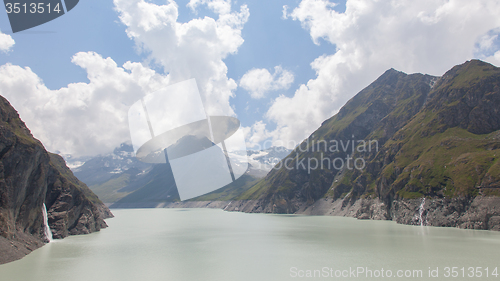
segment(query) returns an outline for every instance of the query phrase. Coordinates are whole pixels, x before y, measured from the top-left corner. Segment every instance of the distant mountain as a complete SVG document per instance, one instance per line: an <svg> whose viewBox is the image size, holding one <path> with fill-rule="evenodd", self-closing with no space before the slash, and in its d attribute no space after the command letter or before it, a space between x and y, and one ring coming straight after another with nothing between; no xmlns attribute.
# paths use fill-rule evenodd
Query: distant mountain
<svg viewBox="0 0 500 281"><path fill-rule="evenodd" d="M94 157L95 158L81 158L71 159L71 157L65 158L70 167L73 166L72 170L77 177L88 185L92 186L98 183L103 183L128 170L131 169L137 170L143 172L151 168L151 164L141 162L136 158L131 145L123 143L119 147L115 148L113 152L107 155Z"/></svg>
<svg viewBox="0 0 500 281"><path fill-rule="evenodd" d="M231 159L240 160L232 164L239 165L245 161L249 161L249 167L244 175L227 185L207 194L186 201L230 201L246 191L271 170L274 164L279 162L282 158L288 155L291 150L281 147L272 147L261 151L240 151L229 153ZM122 208L155 207L164 205L167 202L174 202L179 201L179 197L171 171L168 164L157 164L152 171L145 176L149 179L145 185L135 191L112 204L110 208ZM188 146L184 144L177 144L172 147L172 151L178 151L179 155L196 145L200 144L204 147L209 147L212 143L202 140L196 140L192 138L186 138Z"/></svg>
<svg viewBox="0 0 500 281"><path fill-rule="evenodd" d="M168 154L169 159L176 159L188 155L198 152L211 147L215 144L206 137L202 137L190 135L186 135L179 139L178 141L167 148Z"/></svg>
<svg viewBox="0 0 500 281"><path fill-rule="evenodd" d="M179 201L180 199L172 172L169 164L155 164L150 171L130 182L124 187L118 190L118 192L127 192L129 194L112 203L110 207L113 208L144 208L155 207L162 203ZM130 189L131 185L135 188Z"/></svg>
<svg viewBox="0 0 500 281"><path fill-rule="evenodd" d="M139 161L135 156L131 145L123 143L110 154L89 158L72 158L69 156L64 156L69 166L73 166L72 170L76 177L88 185L99 197L104 203L110 203L120 199L146 184L150 180L147 175L153 170L153 165Z"/></svg>
<svg viewBox="0 0 500 281"><path fill-rule="evenodd" d="M92 191L96 193L102 201L109 204L120 203L113 206L130 206L134 203L140 203L141 207L155 206L162 202L172 202L180 199L172 177L168 164L150 164L141 162L135 157L132 146L124 143L117 148L112 153L91 158L73 158L69 155L65 155L66 160L76 176L88 185ZM241 164L245 161L249 161L249 169L241 178L221 189L192 200L228 200L240 194L251 186L248 184L266 175L273 166L292 151L283 147L271 147L261 151L254 150L230 152L231 158L240 160L236 165ZM189 154L189 149L195 147L209 147L213 144L208 140L195 140L191 135L173 145L168 150L180 155Z"/></svg>
<svg viewBox="0 0 500 281"><path fill-rule="evenodd" d="M113 216L109 210L86 185L77 179L65 164L64 160L58 155L47 152L39 141L33 137L15 110L6 99L0 96L0 264L18 259L41 246L47 241L46 228L47 223L54 238L60 239L70 235L84 234L97 231L107 226L103 219ZM44 215L46 209L47 216Z"/></svg>
<svg viewBox="0 0 500 281"><path fill-rule="evenodd" d="M350 100L337 114L328 120L278 165L281 169L272 170L264 179L238 197L242 201L231 204L228 210L242 210L248 212L294 213L344 215L367 219L388 219L407 224L422 224L480 229L500 229L500 89L500 69L481 61L473 60L453 68L441 77L418 74L408 75L393 69L389 70Z"/></svg>

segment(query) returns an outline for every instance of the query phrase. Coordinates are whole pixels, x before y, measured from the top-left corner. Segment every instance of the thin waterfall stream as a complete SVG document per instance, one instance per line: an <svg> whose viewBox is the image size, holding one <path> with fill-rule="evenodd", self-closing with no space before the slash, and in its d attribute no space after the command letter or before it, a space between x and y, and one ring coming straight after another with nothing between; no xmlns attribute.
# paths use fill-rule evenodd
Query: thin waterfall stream
<svg viewBox="0 0 500 281"><path fill-rule="evenodd" d="M45 236L49 243L54 240L53 239L52 232L51 233L50 227L48 222L48 218L47 209L45 203L43 203L43 208L42 208L44 223L44 230Z"/></svg>

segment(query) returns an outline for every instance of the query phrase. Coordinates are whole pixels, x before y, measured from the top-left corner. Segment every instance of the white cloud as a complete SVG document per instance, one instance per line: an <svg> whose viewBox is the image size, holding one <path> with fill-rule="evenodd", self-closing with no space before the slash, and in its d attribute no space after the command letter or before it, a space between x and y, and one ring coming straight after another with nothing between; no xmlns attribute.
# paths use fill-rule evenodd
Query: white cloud
<svg viewBox="0 0 500 281"><path fill-rule="evenodd" d="M266 128L266 124L265 123L261 121L257 121L250 127L244 127L243 130L245 136L247 148L259 148L263 141L264 141L270 137L269 133Z"/></svg>
<svg viewBox="0 0 500 281"><path fill-rule="evenodd" d="M479 48L479 51L486 50L490 50L493 46L494 48L494 41L498 38L498 34L491 35L487 34L488 35L482 36L479 40L478 44Z"/></svg>
<svg viewBox="0 0 500 281"><path fill-rule="evenodd" d="M196 8L200 5L205 5L216 13L221 14L229 14L231 11L231 2L230 0L224 1L226 0L190 0L190 1L187 5L192 11L196 12Z"/></svg>
<svg viewBox="0 0 500 281"><path fill-rule="evenodd" d="M201 4L205 4L219 16L217 20L207 17L192 20L186 23L177 22L178 11L176 2L170 1L165 5L158 5L140 0L114 0L121 22L126 25L126 31L129 36L143 52L148 53L151 60L161 65L166 73L168 73L172 82L177 82L192 78L196 79L208 114L215 115L225 114L234 115L234 111L229 104L229 100L237 86L235 81L227 77L227 67L223 61L229 54L235 54L238 48L244 41L241 35L241 31L249 16L249 10L245 5L241 6L239 12L231 12L231 6L229 1L213 0L193 0L187 5L193 9Z"/></svg>
<svg viewBox="0 0 500 281"><path fill-rule="evenodd" d="M496 51L493 55L482 58L483 60L495 65L500 66L500 50L498 51Z"/></svg>
<svg viewBox="0 0 500 281"><path fill-rule="evenodd" d="M500 65L500 37L499 39L500 31L500 27L495 29L491 30L486 34L479 37L476 44L475 52L478 58L482 59L496 65Z"/></svg>
<svg viewBox="0 0 500 281"><path fill-rule="evenodd" d="M273 90L288 89L292 84L294 79L294 75L290 72L284 69L280 66L276 66L275 69L274 74L272 74L266 69L252 69L243 75L240 81L240 87L241 87L250 92L251 97L255 99L259 99L264 97L266 93Z"/></svg>
<svg viewBox="0 0 500 281"><path fill-rule="evenodd" d="M219 15L217 20L207 17L200 19L194 19L186 23L177 22L178 11L176 2L170 1L164 5L157 5L141 0L115 0L114 4L129 37L134 40L139 50L149 55L147 61L160 64L165 71L165 75L157 73L147 66L140 63L127 62L122 66L118 66L112 58L103 58L98 54L90 52L76 54L71 61L87 71L89 83L74 83L57 90L48 89L39 77L28 68L7 64L0 67L0 94L7 98L20 113L21 117L32 131L35 137L39 138L48 150L77 156L107 153L121 143L130 139L127 116L129 106L146 94L171 84L192 78L196 78L208 114L215 115L224 114L235 115L228 102L238 84L226 76L227 68L222 60L229 54L234 54L242 43L241 30L249 15L247 7L242 5L239 12L231 12L222 1L192 1L193 10L198 4L205 4Z"/></svg>
<svg viewBox="0 0 500 281"><path fill-rule="evenodd" d="M284 5L283 8L282 13L282 17L280 18L284 19L288 19L288 5Z"/></svg>
<svg viewBox="0 0 500 281"><path fill-rule="evenodd" d="M292 97L281 96L276 99L266 114L268 120L277 124L277 129L269 133L274 140L299 141L311 134L324 120L332 116L351 97L391 67L409 73L417 72L440 75L453 66L474 57L476 41L489 31L500 26L500 1L436 0L417 1L407 0L389 1L347 0L345 12L341 13L332 10L335 4L325 0L302 0L298 7L286 16L301 22L302 26L309 31L313 42L320 45L320 38L336 46L336 52L332 55L324 55L319 57L310 64L316 72L317 77L300 86ZM500 53L496 52L489 60L499 62ZM487 38L481 45L487 47L492 38Z"/></svg>
<svg viewBox="0 0 500 281"><path fill-rule="evenodd" d="M0 30L0 51L4 52L5 53L9 51L13 46L15 43L15 42L11 36L3 33Z"/></svg>
<svg viewBox="0 0 500 281"><path fill-rule="evenodd" d="M130 105L147 93L163 87L169 83L167 77L160 75L138 63L126 62L121 68L110 58L103 58L94 52L87 53L78 53L73 57L72 62L87 70L89 83L74 83L57 90L51 90L47 88L39 77L28 68L7 64L0 67L0 92L2 96L6 97L17 110L35 137L40 139L49 151L58 151L64 154L72 154L76 156L107 153L129 138L127 114Z"/></svg>

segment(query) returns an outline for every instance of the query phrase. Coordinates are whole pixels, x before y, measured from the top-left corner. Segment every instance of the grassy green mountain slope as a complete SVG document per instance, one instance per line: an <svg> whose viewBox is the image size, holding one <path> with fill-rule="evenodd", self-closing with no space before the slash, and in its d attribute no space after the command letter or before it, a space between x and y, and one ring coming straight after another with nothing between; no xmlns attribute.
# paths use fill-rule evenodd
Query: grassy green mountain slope
<svg viewBox="0 0 500 281"><path fill-rule="evenodd" d="M425 108L421 111L387 143L375 161L385 162L379 177L375 180L378 195L388 201L395 197L412 198L425 196L436 197L475 196L482 194L498 195L500 166L498 160L500 153L500 131L500 69L480 61L472 61L449 70L436 85Z"/></svg>
<svg viewBox="0 0 500 281"><path fill-rule="evenodd" d="M338 208L343 209L357 205L352 215L367 218L374 217L400 220L404 223L411 223L416 208L421 208L426 215L434 212L435 219L429 217L430 225L455 225L462 223L463 227L490 229L487 221L496 216L484 210L479 212L484 218L466 218L478 208L475 199L500 195L500 164L498 160L500 144L500 69L477 59L454 67L439 79L418 74L409 75L390 70L353 98L333 117L327 121L281 163L288 162L292 169L284 168L273 171L253 187L239 197L239 199L255 199L258 203L243 207L243 211L258 212L291 213L317 206L322 202L340 202ZM344 166L340 169L320 167L309 171L296 164L303 160L307 169L309 159L340 158L346 159L348 154L354 159L362 158L366 164L363 170ZM318 141L355 141L355 150L351 145L344 151L332 152L317 148ZM359 140L366 141L377 140L379 149L366 149ZM379 202L377 206L366 205L365 202ZM464 223L466 219L474 221L474 225ZM423 197L433 200L424 202ZM431 212L428 205L436 208Z"/></svg>
<svg viewBox="0 0 500 281"><path fill-rule="evenodd" d="M365 140L369 136L377 135L377 140L380 146L408 122L410 118L420 110L428 96L433 82L436 78L428 75L417 74L409 75L390 69L370 85L355 96L334 116L324 122L320 128L316 131L279 164L283 168L273 170L262 180L249 190L241 195L238 199L258 199L262 201L261 207L263 212L292 213L298 210L301 204L311 204L325 195L332 185L336 176L345 169L339 164L328 167L328 161L324 162L324 167L307 170L307 159L317 159L320 163L322 159L328 159L332 162L337 158L346 160L353 150L353 139L356 146L358 140ZM331 147L332 141L341 142L336 149Z"/></svg>

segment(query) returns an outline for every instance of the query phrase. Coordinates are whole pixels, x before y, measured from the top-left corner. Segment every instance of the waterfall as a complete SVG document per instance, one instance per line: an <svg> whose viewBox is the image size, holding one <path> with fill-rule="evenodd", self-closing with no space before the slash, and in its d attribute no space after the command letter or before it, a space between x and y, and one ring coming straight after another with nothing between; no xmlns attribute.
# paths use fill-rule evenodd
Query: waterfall
<svg viewBox="0 0 500 281"><path fill-rule="evenodd" d="M229 203L230 204L227 204L225 208L223 210L225 211L229 206L232 202L231 200Z"/></svg>
<svg viewBox="0 0 500 281"><path fill-rule="evenodd" d="M50 242L49 243L53 240L52 233L49 226L48 222L48 218L47 209L45 203L43 203L42 214L43 212L44 226L44 231L46 239Z"/></svg>
<svg viewBox="0 0 500 281"><path fill-rule="evenodd" d="M423 226L427 224L425 222L424 224L423 216L424 210L424 206L426 198L424 197L421 202L420 206L419 207L419 217L420 225Z"/></svg>

